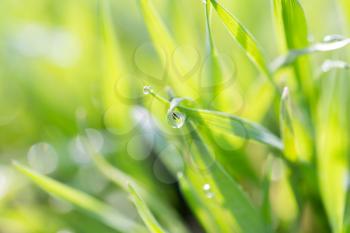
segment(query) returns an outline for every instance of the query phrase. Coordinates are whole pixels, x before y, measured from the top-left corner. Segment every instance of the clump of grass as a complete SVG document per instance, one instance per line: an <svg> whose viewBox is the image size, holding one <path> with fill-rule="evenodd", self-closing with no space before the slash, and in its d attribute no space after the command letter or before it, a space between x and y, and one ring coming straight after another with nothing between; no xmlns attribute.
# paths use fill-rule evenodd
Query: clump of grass
<svg viewBox="0 0 350 233"><path fill-rule="evenodd" d="M185 87L171 69L167 70L168 83L175 91L167 99L148 86L144 89L145 99L154 98L169 109L157 115L169 120L174 129L182 132L171 136L158 132L163 143L180 145L184 163L183 169L174 166L166 160L162 161L172 175L178 179L178 187L191 211L205 232L219 233L318 232L328 232L341 233L350 232L349 191L349 99L349 81L346 77L346 71L349 67L346 62L336 62L321 74L329 77L315 77L319 67L312 62L311 55L316 52L328 52L342 49L350 43L350 39L343 37L333 37L316 44L309 44L307 23L302 6L297 0L274 0L275 18L281 44L281 56L273 60L269 61L252 33L231 13L217 0L207 0L204 5L207 34L206 39L209 46L208 52L211 60L212 97L217 95L219 90L214 88L221 77L222 65L217 58L217 54L212 17L217 17L226 27L228 31L260 73L266 78L274 94L269 104L278 106L277 111L271 110L273 125L270 129L262 123L256 123L242 117L216 110L205 109L199 106L206 105L207 99L192 100L186 96L176 97L178 93L186 94ZM87 142L85 146L93 160L96 167L110 180L124 191L129 193L145 226L140 223L125 216L121 210L115 210L105 204L86 194L68 187L16 163L15 167L47 192L67 200L118 232L150 232L154 233L171 232L190 232L188 225L180 215L164 197L158 196L139 180L111 165ZM139 5L152 41L161 57L164 50L169 58L176 47L175 40L154 8L151 0L139 0ZM266 170L253 183L244 183L242 177L248 176L248 172L243 174L238 179L230 169L234 170L241 165L225 163L229 157L239 153L253 157L260 154L259 150L268 151L269 156L264 157L266 165L258 164ZM112 22L104 7L103 21L105 36L109 50L116 51ZM247 141L247 146L235 152L223 149L216 141L219 135L225 143L233 147L240 140ZM114 69L112 64L118 59L110 53L109 69ZM276 179L282 188L279 194L274 193ZM283 212L283 207L279 206L285 200L286 210L294 213ZM285 83L280 82L282 75L287 77ZM282 196L282 202L276 199ZM122 113L121 117L129 118ZM252 193L258 197L251 197ZM258 95L255 101L259 101Z"/></svg>

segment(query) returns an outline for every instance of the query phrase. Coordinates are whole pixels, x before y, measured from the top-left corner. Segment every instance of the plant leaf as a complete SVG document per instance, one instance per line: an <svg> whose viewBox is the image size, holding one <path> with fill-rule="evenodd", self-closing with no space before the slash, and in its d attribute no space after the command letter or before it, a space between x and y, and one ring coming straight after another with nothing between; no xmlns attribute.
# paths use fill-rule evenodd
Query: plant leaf
<svg viewBox="0 0 350 233"><path fill-rule="evenodd" d="M139 193L143 195L145 199L152 209L159 217L170 230L175 233L177 232L180 233L187 232L187 230L171 206L167 205L166 201L161 198L155 198L153 194L138 184L138 182L117 168L111 165L104 159L102 155L94 154L93 159L98 168L101 172L103 174L115 184L122 188L124 191L129 192L129 185L133 185L134 189L137 189Z"/></svg>
<svg viewBox="0 0 350 233"><path fill-rule="evenodd" d="M220 232L219 225L216 223L214 213L208 208L207 204L204 200L200 198L199 194L197 192L190 183L184 176L185 175L181 173L179 174L178 175L178 179L180 186L181 191L185 198L187 202L188 203L202 225L208 233L215 233Z"/></svg>
<svg viewBox="0 0 350 233"><path fill-rule="evenodd" d="M173 40L163 22L158 14L149 0L139 0L139 1L144 19L146 25L149 33L155 46L157 47L159 54L163 54L164 49L169 57L173 52L175 48L175 44Z"/></svg>
<svg viewBox="0 0 350 233"><path fill-rule="evenodd" d="M132 200L134 203L137 209L139 214L143 220L145 224L150 231L152 233L165 233L166 231L162 229L162 228L153 215L142 198L139 195L136 191L134 187L130 184L129 185L129 193L131 194Z"/></svg>
<svg viewBox="0 0 350 233"><path fill-rule="evenodd" d="M12 163L16 169L30 179L35 183L41 188L47 192L70 202L80 208L86 211L99 220L109 226L121 232L127 233L131 232L146 233L145 229L137 223L129 219L122 214L108 206L85 193L79 191L58 182L48 177L42 175L16 162Z"/></svg>
<svg viewBox="0 0 350 233"><path fill-rule="evenodd" d="M290 65L294 63L298 58L305 55L314 53L319 52L327 52L337 50L345 47L350 44L350 40L349 38L346 38L335 41L317 43L308 47L301 49L290 50L288 54L280 57L275 60L271 65L271 69L274 71L278 71L277 70Z"/></svg>
<svg viewBox="0 0 350 233"><path fill-rule="evenodd" d="M280 126L284 147L284 154L289 160L294 161L297 159L297 153L296 149L294 129L291 116L291 110L289 94L289 89L286 87L283 91L282 98L281 96L280 113Z"/></svg>
<svg viewBox="0 0 350 233"><path fill-rule="evenodd" d="M210 0L213 6L221 20L225 25L232 36L244 50L250 59L257 67L261 71L272 81L272 79L264 57L259 46L254 38L251 34L236 18L236 17L231 14L221 5L215 0Z"/></svg>
<svg viewBox="0 0 350 233"><path fill-rule="evenodd" d="M234 115L228 113L197 108L187 107L179 105L183 100L188 100L185 98L173 98L171 102L162 97L158 95L152 90L150 90L150 94L165 104L169 105L171 111L169 112L168 110L168 116L176 107L198 124L200 124L205 127L220 129L225 132L233 134L247 140L251 139L265 144L275 148L281 150L283 149L283 145L280 139L262 126L257 124L238 117Z"/></svg>
<svg viewBox="0 0 350 233"><path fill-rule="evenodd" d="M277 22L277 26L281 35L281 37L284 42L284 46L286 50L296 50L304 48L309 46L308 37L308 33L306 19L302 8L298 0L274 0L274 4L275 16ZM304 57L297 60L293 59L293 70L296 82L299 88L306 96L303 101L307 103L307 98L312 99L313 93L313 87L311 78L311 68L308 59ZM292 54L293 57L297 54Z"/></svg>
<svg viewBox="0 0 350 233"><path fill-rule="evenodd" d="M338 72L342 77L323 79L322 88L328 90L321 94L318 108L317 123L318 128L317 141L317 162L319 185L322 198L333 232L344 232L344 216L346 221L345 209L346 205L346 197L348 190L347 183L349 168L349 161L348 152L350 147L349 142L348 120L349 112L349 105L347 101L349 98L348 89L349 83L346 77L346 72Z"/></svg>
<svg viewBox="0 0 350 233"><path fill-rule="evenodd" d="M187 122L187 129L189 130L191 138L190 141L183 137L184 154L190 156L187 160L192 162L186 164L185 176L193 188L193 190L202 190L198 196L207 207L213 214L216 222L220 228L220 232L235 232L254 233L265 232L262 220L260 214L251 203L244 192L232 177L228 175L224 169L215 161L214 156L205 143L192 122Z"/></svg>

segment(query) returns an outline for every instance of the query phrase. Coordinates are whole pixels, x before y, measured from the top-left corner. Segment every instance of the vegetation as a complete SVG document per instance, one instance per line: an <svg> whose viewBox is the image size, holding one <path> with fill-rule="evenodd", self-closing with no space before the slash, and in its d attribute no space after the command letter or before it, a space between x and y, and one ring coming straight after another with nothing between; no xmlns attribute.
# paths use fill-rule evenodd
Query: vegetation
<svg viewBox="0 0 350 233"><path fill-rule="evenodd" d="M0 67L0 233L76 233L80 232L161 233L188 233L192 232L227 233L317 232L350 233L350 108L348 48L349 43L350 9L349 1L255 0L238 1L218 0L131 0L66 1L30 0L23 2L4 0L0 2Z"/></svg>

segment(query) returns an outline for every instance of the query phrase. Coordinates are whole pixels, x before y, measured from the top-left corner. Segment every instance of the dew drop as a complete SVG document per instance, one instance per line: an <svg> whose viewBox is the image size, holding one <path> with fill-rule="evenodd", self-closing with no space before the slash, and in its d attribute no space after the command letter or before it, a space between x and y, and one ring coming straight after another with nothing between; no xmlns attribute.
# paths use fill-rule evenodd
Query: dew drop
<svg viewBox="0 0 350 233"><path fill-rule="evenodd" d="M153 91L152 87L150 86L144 86L143 91L144 94L147 95L152 93Z"/></svg>
<svg viewBox="0 0 350 233"><path fill-rule="evenodd" d="M206 196L208 197L206 198L212 198L214 197L214 193L212 192L211 187L209 184L204 184L203 187L203 191L204 191Z"/></svg>
<svg viewBox="0 0 350 233"><path fill-rule="evenodd" d="M183 127L184 123L185 123L186 117L183 113L176 111L172 111L167 114L168 122L173 128L179 128Z"/></svg>

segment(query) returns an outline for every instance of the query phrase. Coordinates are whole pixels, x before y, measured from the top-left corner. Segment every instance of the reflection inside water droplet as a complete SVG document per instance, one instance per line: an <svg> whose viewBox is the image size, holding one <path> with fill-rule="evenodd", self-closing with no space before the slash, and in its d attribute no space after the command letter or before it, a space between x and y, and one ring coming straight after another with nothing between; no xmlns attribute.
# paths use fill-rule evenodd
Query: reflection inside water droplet
<svg viewBox="0 0 350 233"><path fill-rule="evenodd" d="M144 86L143 91L144 94L146 95L151 94L153 90L151 86Z"/></svg>
<svg viewBox="0 0 350 233"><path fill-rule="evenodd" d="M185 123L186 117L183 113L176 111L172 111L167 114L168 122L173 128L179 128L183 127L184 123Z"/></svg>
<svg viewBox="0 0 350 233"><path fill-rule="evenodd" d="M214 197L214 193L212 192L211 187L209 184L204 184L203 187L203 191L204 191L206 196L208 197L206 198L212 198Z"/></svg>

